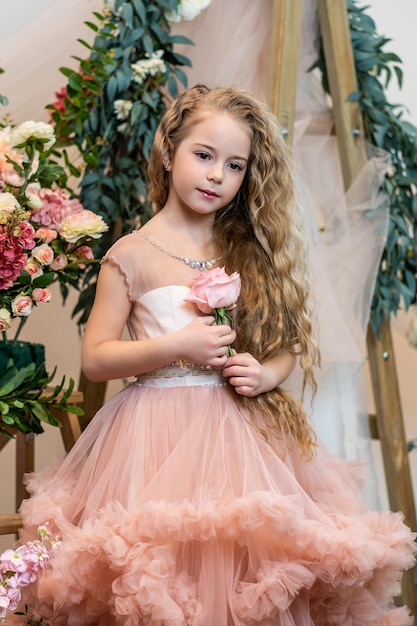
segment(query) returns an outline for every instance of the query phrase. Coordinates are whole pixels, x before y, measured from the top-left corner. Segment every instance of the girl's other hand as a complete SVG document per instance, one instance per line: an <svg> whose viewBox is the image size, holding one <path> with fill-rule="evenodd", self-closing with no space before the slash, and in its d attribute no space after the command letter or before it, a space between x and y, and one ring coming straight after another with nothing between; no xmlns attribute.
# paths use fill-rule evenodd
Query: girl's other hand
<svg viewBox="0 0 417 626"><path fill-rule="evenodd" d="M236 333L229 325L215 325L213 316L203 316L197 318L176 333L179 347L178 349L179 357L204 365L216 367L223 367L227 360L228 346L234 342L236 338Z"/></svg>
<svg viewBox="0 0 417 626"><path fill-rule="evenodd" d="M263 367L260 362L255 359L250 353L235 354L227 359L226 363L223 369L223 376L229 379L230 384L235 388L237 394L250 397L254 397L267 390L263 388Z"/></svg>
<svg viewBox="0 0 417 626"><path fill-rule="evenodd" d="M257 360L249 353L239 353L228 358L223 369L223 376L229 379L230 384L235 388L236 393L249 397L254 397L262 393L270 391L278 386L287 379L294 368L296 359L294 355L289 353L278 355L262 363Z"/></svg>

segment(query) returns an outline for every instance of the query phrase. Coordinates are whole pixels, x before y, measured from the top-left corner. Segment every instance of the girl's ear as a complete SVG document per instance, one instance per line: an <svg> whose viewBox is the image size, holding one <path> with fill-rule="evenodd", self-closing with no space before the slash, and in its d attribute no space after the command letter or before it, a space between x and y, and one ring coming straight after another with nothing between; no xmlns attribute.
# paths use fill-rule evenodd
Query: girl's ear
<svg viewBox="0 0 417 626"><path fill-rule="evenodd" d="M170 171L171 169L171 161L168 153L166 153L163 158L163 164L164 168L166 171Z"/></svg>
<svg viewBox="0 0 417 626"><path fill-rule="evenodd" d="M164 155L163 160L163 164L164 168L166 171L170 171L171 167L171 159L169 150L167 150Z"/></svg>

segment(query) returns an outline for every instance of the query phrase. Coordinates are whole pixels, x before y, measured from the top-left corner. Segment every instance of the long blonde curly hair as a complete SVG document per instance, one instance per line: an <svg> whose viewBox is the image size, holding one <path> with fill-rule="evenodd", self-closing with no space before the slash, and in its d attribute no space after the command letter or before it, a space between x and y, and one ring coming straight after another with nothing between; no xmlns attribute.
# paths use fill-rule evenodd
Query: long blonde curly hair
<svg viewBox="0 0 417 626"><path fill-rule="evenodd" d="M236 314L237 339L234 346L238 352L248 352L261 362L275 355L291 352L298 354L303 373L303 392L308 384L315 394L316 388L313 368L321 360L313 337L309 302L310 281L302 219L295 200L290 153L274 117L266 106L254 99L249 92L231 87L210 88L200 84L181 93L166 112L157 130L149 161L150 195L155 211L162 209L167 200L169 189L169 176L164 167L164 158L173 154L192 126L200 122L210 113L226 113L247 127L252 137L251 150L246 174L240 189L232 202L216 213L214 235L226 272L238 271L241 275L242 287ZM272 432L292 435L307 456L311 456L315 443L315 437L302 404L282 389L278 388L253 398L239 398L249 407L254 422L266 438ZM265 417L265 428L259 426L259 408Z"/></svg>

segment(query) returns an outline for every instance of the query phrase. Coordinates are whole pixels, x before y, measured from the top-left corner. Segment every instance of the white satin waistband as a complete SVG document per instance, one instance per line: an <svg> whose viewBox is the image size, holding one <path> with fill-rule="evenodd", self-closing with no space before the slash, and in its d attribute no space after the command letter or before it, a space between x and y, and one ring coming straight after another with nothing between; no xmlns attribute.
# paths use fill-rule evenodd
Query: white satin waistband
<svg viewBox="0 0 417 626"><path fill-rule="evenodd" d="M133 385L152 387L175 387L198 386L205 386L222 387L227 385L222 375L220 369L183 360L180 360L168 365L137 376Z"/></svg>

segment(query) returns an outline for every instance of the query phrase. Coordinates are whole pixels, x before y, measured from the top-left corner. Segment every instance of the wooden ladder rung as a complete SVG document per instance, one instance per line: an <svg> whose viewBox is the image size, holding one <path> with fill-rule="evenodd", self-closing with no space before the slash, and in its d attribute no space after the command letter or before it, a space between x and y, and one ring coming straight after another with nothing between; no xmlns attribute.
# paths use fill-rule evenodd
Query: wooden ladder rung
<svg viewBox="0 0 417 626"><path fill-rule="evenodd" d="M12 514L6 514L0 515L0 535L16 534L23 525L21 515L17 513Z"/></svg>

